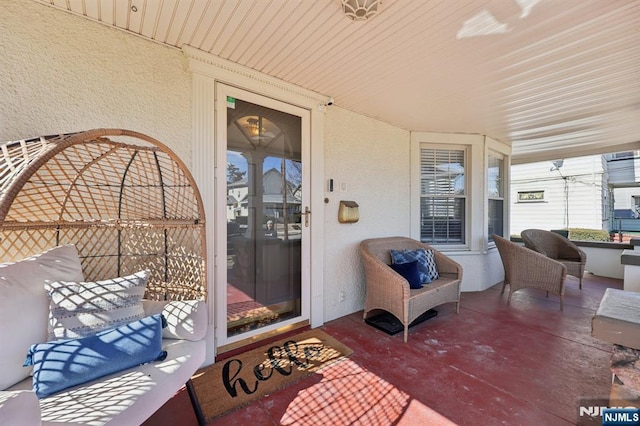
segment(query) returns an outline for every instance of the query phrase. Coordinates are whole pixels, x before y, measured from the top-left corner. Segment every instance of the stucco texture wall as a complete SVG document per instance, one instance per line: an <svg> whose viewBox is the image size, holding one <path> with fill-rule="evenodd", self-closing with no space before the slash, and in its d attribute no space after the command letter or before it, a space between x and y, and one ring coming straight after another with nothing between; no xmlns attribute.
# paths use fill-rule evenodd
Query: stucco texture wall
<svg viewBox="0 0 640 426"><path fill-rule="evenodd" d="M330 192L325 184L325 196L329 203L324 203L324 320L328 321L363 309L365 292L364 277L358 246L363 239L384 236L400 235L410 236L410 136L409 132L337 107L328 108L325 124L325 180L334 179L334 191ZM356 224L342 224L338 222L338 210L340 199L358 202L360 218Z"/></svg>
<svg viewBox="0 0 640 426"><path fill-rule="evenodd" d="M124 128L145 133L163 142L176 152L186 163L190 165L191 93L191 75L184 71L181 52L36 3L19 0L3 0L0 4L0 141L16 140L41 135L73 132L95 128Z"/></svg>

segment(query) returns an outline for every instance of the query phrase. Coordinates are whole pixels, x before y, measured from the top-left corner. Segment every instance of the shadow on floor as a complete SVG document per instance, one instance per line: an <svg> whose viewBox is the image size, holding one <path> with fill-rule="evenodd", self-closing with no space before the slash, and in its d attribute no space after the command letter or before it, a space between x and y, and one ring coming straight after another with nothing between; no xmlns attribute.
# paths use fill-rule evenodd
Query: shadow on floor
<svg viewBox="0 0 640 426"><path fill-rule="evenodd" d="M462 294L460 314L456 314L454 303L439 307L437 316L411 328L407 345L402 342L402 333L390 336L364 323L361 311L326 323L322 329L353 349L354 353L348 358L324 369L321 374L313 375L214 421L210 425L340 425L344 424L391 425L442 424L481 425L572 425L578 423L578 408L581 401L609 398L611 374L608 366L612 346L591 337L591 320L607 287L622 288L622 281L586 274L582 291L574 277L567 277L564 311L560 311L558 297L551 295L547 299L543 291L526 289L514 293L510 306L506 304L507 294L500 295L500 285L484 291ZM181 392L146 422L146 426L196 424L186 392Z"/></svg>

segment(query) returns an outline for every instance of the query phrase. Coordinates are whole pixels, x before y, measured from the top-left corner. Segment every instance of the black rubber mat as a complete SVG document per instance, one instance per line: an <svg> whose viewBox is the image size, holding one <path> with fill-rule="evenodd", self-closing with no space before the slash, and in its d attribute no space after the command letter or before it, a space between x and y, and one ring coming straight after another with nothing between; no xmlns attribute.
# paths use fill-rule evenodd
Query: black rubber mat
<svg viewBox="0 0 640 426"><path fill-rule="evenodd" d="M393 335L403 331L402 323L393 315L387 312L384 312L369 318L365 319L366 323L390 335ZM430 309L415 319L408 327L411 327L433 317L437 316L437 311L434 309Z"/></svg>

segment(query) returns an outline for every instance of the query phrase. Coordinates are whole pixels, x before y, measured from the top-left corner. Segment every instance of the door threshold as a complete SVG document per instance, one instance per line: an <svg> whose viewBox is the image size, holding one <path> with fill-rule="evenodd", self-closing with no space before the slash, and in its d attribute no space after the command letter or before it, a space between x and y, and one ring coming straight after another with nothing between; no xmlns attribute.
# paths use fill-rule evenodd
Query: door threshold
<svg viewBox="0 0 640 426"><path fill-rule="evenodd" d="M310 328L308 319L297 323L288 325L280 328L229 344L217 347L217 354L215 358L216 362L236 355L269 343L293 335Z"/></svg>

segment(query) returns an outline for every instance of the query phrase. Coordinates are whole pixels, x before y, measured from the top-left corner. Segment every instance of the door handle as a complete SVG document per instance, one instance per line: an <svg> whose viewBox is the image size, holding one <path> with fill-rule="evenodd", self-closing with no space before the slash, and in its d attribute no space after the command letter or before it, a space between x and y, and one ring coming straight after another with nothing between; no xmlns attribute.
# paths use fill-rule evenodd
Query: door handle
<svg viewBox="0 0 640 426"><path fill-rule="evenodd" d="M306 206L304 212L301 214L305 216L304 217L305 227L309 227L309 219L311 212L308 206Z"/></svg>

